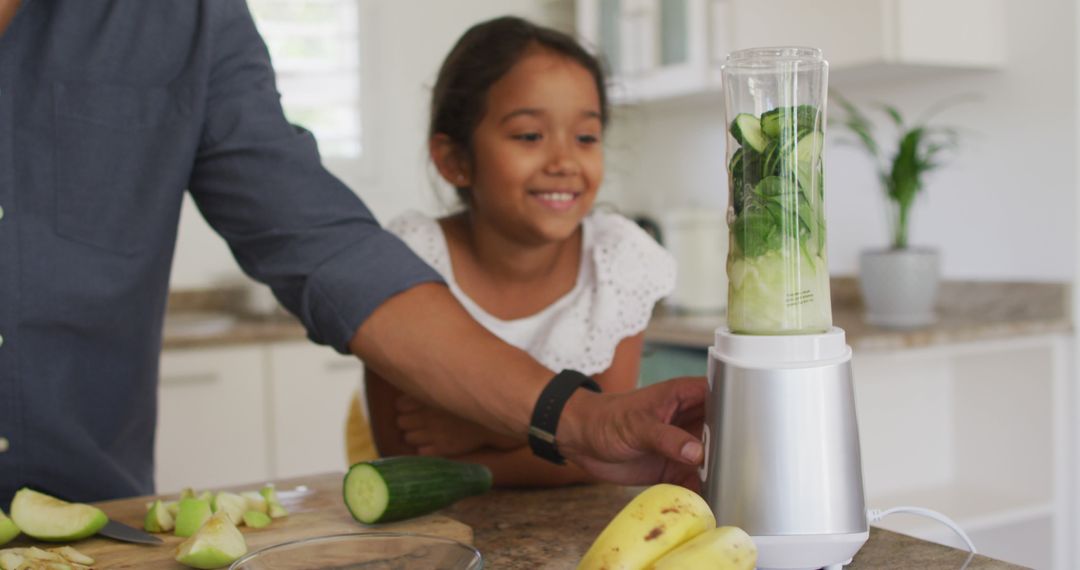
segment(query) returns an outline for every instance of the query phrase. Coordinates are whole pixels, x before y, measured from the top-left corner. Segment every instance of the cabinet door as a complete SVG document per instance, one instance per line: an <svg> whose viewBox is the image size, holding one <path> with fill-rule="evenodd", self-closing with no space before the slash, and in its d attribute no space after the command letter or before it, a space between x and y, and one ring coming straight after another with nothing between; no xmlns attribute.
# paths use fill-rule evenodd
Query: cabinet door
<svg viewBox="0 0 1080 570"><path fill-rule="evenodd" d="M331 471L343 471L346 467L345 425L351 397L362 385L362 366L358 358L339 355L329 348L304 342L277 343L270 347L270 397L273 421L272 429L274 474L278 477L289 477ZM362 400L360 409L366 409Z"/></svg>
<svg viewBox="0 0 1080 570"><path fill-rule="evenodd" d="M606 62L612 75L612 99L618 102L655 99L705 90L709 74L708 66L706 0L584 0L577 3L578 32L587 45L596 50Z"/></svg>
<svg viewBox="0 0 1080 570"><path fill-rule="evenodd" d="M803 45L821 48L834 73L888 77L902 67L993 68L1004 63L1003 2L999 0L842 0L727 0L734 3L731 15L734 47L738 49L753 47L784 45ZM957 22L962 22L963 33L957 33Z"/></svg>
<svg viewBox="0 0 1080 570"><path fill-rule="evenodd" d="M172 493L182 488L215 489L224 486L264 481L270 479L264 383L265 371L264 351L259 346L221 349L170 350L162 353L155 459L157 488L160 493Z"/></svg>

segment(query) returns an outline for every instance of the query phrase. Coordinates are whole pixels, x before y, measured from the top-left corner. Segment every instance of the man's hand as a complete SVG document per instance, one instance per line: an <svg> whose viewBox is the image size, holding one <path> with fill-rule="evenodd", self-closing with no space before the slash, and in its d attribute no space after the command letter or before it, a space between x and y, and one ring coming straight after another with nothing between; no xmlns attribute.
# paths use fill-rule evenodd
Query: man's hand
<svg viewBox="0 0 1080 570"><path fill-rule="evenodd" d="M578 389L565 406L556 435L559 450L565 457L595 477L621 484L649 484L664 482L679 484L695 490L701 488L696 468L702 463L703 449L699 438L704 418L704 402L709 390L703 377L674 379L631 392L605 395Z"/></svg>

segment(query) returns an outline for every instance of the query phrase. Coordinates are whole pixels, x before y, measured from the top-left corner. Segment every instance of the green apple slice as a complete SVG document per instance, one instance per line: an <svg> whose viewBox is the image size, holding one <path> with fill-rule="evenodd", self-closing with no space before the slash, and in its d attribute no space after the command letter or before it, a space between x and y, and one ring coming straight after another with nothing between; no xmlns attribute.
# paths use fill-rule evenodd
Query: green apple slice
<svg viewBox="0 0 1080 570"><path fill-rule="evenodd" d="M210 505L208 501L201 499L188 498L180 501L179 511L175 521L174 534L181 537L191 537L212 515Z"/></svg>
<svg viewBox="0 0 1080 570"><path fill-rule="evenodd" d="M157 533L168 532L174 529L175 523L173 516L169 513L168 509L161 500L156 500L151 506L144 519L144 529L149 532Z"/></svg>
<svg viewBox="0 0 1080 570"><path fill-rule="evenodd" d="M255 511L263 513L266 513L268 509L268 505L266 499L257 491L247 491L241 494L247 502L246 509L248 511Z"/></svg>
<svg viewBox="0 0 1080 570"><path fill-rule="evenodd" d="M267 512L271 518L279 518L287 516L288 512L279 501L276 494L275 488L271 485L267 485L260 490L260 494L263 496L267 503Z"/></svg>
<svg viewBox="0 0 1080 570"><path fill-rule="evenodd" d="M22 532L34 538L45 541L74 541L93 535L108 522L108 518L103 511L90 505L67 502L24 487L16 493L11 506L11 519Z"/></svg>
<svg viewBox="0 0 1080 570"><path fill-rule="evenodd" d="M248 511L243 514L243 520L246 526L257 529L265 527L271 523L271 518L265 513L257 511Z"/></svg>
<svg viewBox="0 0 1080 570"><path fill-rule="evenodd" d="M211 507L214 512L225 512L229 517L231 522L235 525L240 523L243 519L243 515L247 510L247 500L243 497L237 494L228 492L218 492L211 503Z"/></svg>
<svg viewBox="0 0 1080 570"><path fill-rule="evenodd" d="M94 565L95 559L69 546L64 546L62 547L50 549L53 552L59 554L71 562L86 566Z"/></svg>
<svg viewBox="0 0 1080 570"><path fill-rule="evenodd" d="M0 545L6 544L15 538L21 532L15 523L0 509Z"/></svg>
<svg viewBox="0 0 1080 570"><path fill-rule="evenodd" d="M192 536L178 546L175 560L189 567L203 569L213 569L227 566L248 552L246 542L241 533L224 512L218 512Z"/></svg>

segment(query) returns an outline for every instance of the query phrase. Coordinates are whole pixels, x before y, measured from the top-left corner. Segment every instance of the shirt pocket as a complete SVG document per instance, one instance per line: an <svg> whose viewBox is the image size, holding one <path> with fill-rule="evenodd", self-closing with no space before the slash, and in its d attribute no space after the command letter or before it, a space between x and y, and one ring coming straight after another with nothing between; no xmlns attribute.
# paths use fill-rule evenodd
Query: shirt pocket
<svg viewBox="0 0 1080 570"><path fill-rule="evenodd" d="M57 233L65 238L121 254L134 254L148 250L158 241L155 237L175 235L177 214L183 189L187 184L194 146L184 143L192 138L189 113L175 93L164 87L149 88L89 82L58 82L53 85L55 108L55 223Z"/></svg>

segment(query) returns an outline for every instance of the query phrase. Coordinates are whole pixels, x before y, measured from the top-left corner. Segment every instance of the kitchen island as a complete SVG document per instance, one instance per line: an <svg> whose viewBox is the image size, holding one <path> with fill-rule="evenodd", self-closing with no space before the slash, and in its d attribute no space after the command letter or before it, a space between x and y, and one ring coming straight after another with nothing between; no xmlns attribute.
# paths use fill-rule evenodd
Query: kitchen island
<svg viewBox="0 0 1080 570"><path fill-rule="evenodd" d="M607 485L585 485L554 489L530 490L497 490L464 500L432 516L369 528L352 521L340 497L343 473L327 473L273 482L291 515L259 530L242 527L251 550L295 539L333 533L395 530L430 533L471 542L484 556L485 569L500 570L572 569L610 519L642 488ZM888 531L873 528L869 540L848 569L1010 569L1016 566ZM158 547L125 544L98 537L74 544L78 549L98 559L98 568L153 568L183 570L182 566L171 561L174 546L182 540L165 533L165 545ZM113 520L140 527L145 506L152 496L97 503ZM236 490L259 488L262 482L232 488ZM11 546L33 544L25 536Z"/></svg>
<svg viewBox="0 0 1080 570"><path fill-rule="evenodd" d="M607 523L641 488L606 485L588 485L556 489L532 490L499 490L461 501L442 513L473 528L475 546L483 553L486 569L509 570L572 569ZM883 569L955 570L962 569L1012 569L1021 567L885 530L872 528L870 539L847 568L852 570Z"/></svg>

